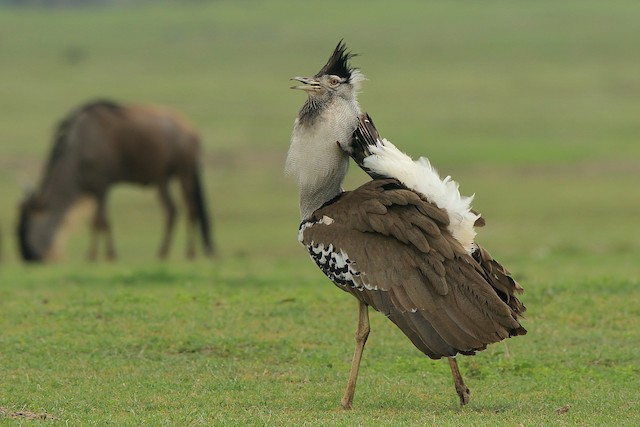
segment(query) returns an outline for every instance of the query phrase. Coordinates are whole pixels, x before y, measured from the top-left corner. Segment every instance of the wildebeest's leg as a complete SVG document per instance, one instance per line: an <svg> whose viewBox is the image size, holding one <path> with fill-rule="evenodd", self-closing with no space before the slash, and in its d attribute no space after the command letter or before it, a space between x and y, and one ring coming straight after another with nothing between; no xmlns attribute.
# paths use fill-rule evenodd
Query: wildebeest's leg
<svg viewBox="0 0 640 427"><path fill-rule="evenodd" d="M97 204L92 226L92 234L88 256L88 259L93 260L97 259L98 243L100 233L104 233L106 241L106 255L107 259L111 260L115 259L116 255L114 245L111 229L107 216L106 207L106 193L97 196Z"/></svg>
<svg viewBox="0 0 640 427"><path fill-rule="evenodd" d="M164 234L158 255L161 258L166 258L168 254L171 242L176 215L176 206L170 194L167 180L158 185L160 199L166 214L166 220Z"/></svg>
<svg viewBox="0 0 640 427"><path fill-rule="evenodd" d="M91 223L90 232L90 239L89 248L87 254L87 259L91 261L95 261L97 257L98 233L98 221L97 216L98 218L97 206L95 211L94 216Z"/></svg>
<svg viewBox="0 0 640 427"><path fill-rule="evenodd" d="M195 203L194 182L194 176L189 173L180 173L179 178L185 202L188 212L187 239L187 256L190 260L195 257L195 233L198 219L196 201Z"/></svg>

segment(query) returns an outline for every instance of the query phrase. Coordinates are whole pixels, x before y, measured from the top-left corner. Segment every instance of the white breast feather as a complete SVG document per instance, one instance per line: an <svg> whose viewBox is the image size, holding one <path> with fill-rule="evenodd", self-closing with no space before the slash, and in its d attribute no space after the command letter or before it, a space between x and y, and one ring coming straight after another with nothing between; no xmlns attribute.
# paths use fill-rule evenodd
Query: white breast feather
<svg viewBox="0 0 640 427"><path fill-rule="evenodd" d="M480 216L471 212L471 204L474 196L466 197L460 195L458 183L448 176L442 180L437 172L431 165L428 159L423 157L415 161L395 147L390 141L383 139L381 144L369 147L372 154L363 160L363 166L380 175L392 177L397 179L409 188L425 196L428 200L447 211L450 222L448 228L454 238L460 242L470 254L474 248L474 239L476 235L474 223Z"/></svg>

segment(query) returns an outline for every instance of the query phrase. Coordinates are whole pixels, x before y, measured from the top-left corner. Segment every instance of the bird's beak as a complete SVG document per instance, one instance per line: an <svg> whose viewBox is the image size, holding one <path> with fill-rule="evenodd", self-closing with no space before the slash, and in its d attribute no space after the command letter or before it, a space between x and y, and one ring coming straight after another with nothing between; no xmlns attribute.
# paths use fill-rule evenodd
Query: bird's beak
<svg viewBox="0 0 640 427"><path fill-rule="evenodd" d="M303 83L303 85L292 86L291 89L296 89L303 90L307 92L318 92L321 88L320 82L314 78L310 77L294 77L289 80L294 80Z"/></svg>

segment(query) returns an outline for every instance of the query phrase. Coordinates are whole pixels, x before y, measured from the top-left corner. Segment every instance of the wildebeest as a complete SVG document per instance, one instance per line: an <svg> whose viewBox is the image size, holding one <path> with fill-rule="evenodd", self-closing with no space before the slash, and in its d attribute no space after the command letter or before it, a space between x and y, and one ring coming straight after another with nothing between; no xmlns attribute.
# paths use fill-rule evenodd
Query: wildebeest
<svg viewBox="0 0 640 427"><path fill-rule="evenodd" d="M112 260L116 255L111 229L107 215L106 204L108 192L114 184L124 182L157 187L166 216L166 224L158 256L167 257L176 216L176 207L169 193L169 181L175 177L179 180L188 212L187 255L192 258L195 254L194 232L199 223L205 252L211 256L214 251L209 219L199 171L200 143L198 134L185 118L169 108L157 106L127 105L105 100L97 100L74 109L57 126L52 149L39 187L28 195L19 207L18 238L22 258L27 261L43 261L50 257L54 240L66 216L75 203L87 196L94 198L97 204L91 227L91 236L88 259L97 258L99 233L106 236L106 257Z"/></svg>

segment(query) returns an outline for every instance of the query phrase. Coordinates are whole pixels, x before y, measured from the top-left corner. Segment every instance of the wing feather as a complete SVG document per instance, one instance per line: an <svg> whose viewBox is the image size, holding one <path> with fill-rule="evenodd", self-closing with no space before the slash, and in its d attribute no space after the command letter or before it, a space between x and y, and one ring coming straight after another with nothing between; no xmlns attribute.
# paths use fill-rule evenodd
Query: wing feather
<svg viewBox="0 0 640 427"><path fill-rule="evenodd" d="M302 226L302 243L310 249L328 248L348 259L328 267L319 264L322 257L314 257L323 270L338 286L388 316L422 352L434 359L459 353L471 354L509 336L527 333L517 320L524 308L514 295L519 287L504 268L480 248L472 258L447 230L448 218L446 213L392 179L379 179L368 183L316 211L310 221Z"/></svg>

